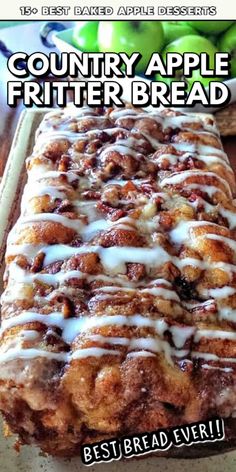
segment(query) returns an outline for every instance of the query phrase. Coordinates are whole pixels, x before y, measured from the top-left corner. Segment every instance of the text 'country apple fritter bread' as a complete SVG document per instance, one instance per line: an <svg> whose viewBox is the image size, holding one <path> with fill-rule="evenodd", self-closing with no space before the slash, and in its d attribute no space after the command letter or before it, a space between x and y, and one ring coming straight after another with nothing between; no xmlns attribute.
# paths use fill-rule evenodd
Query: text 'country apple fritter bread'
<svg viewBox="0 0 236 472"><path fill-rule="evenodd" d="M69 106L64 110L54 110L46 115L37 132L33 153L27 160L28 180L23 194L20 217L9 235L6 256L5 289L2 299L2 321L0 355L0 408L11 431L17 433L23 443L37 443L44 451L57 455L71 455L79 452L80 445L106 438L151 431L220 416L226 419L226 435L231 446L236 436L235 420L236 412L236 208L232 201L236 190L234 175L222 147L213 117L207 115L185 114L171 110L148 112L136 109L88 108L77 109Z"/></svg>

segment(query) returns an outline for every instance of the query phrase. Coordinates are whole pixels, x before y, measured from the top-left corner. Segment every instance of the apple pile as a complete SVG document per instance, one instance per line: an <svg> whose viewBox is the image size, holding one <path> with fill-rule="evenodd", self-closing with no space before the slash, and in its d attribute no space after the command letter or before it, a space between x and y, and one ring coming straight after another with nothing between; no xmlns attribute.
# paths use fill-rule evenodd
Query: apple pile
<svg viewBox="0 0 236 472"><path fill-rule="evenodd" d="M211 20L197 21L86 21L78 22L73 31L72 42L79 50L87 52L113 52L117 53L124 52L129 55L135 52L141 53L142 58L137 65L136 70L138 74L143 74L151 57L154 52L161 53L165 63L167 53L172 53L177 52L182 54L187 52L199 54L205 52L209 54L209 65L214 68L214 56L216 52L227 52L231 54L231 77L236 77L236 21L209 21ZM200 70L195 69L190 78L184 77L181 70L177 71L175 78L162 77L158 74L153 78L156 80L161 80L169 83L174 80L184 80L189 88L194 81L200 81L206 88L212 80L212 78L201 77ZM219 80L216 76L213 80Z"/></svg>

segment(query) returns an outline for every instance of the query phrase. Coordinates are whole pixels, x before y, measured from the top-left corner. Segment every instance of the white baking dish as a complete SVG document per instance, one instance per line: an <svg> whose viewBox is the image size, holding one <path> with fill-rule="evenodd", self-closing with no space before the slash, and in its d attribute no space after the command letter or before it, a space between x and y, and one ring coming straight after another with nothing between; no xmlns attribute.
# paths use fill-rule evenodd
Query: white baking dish
<svg viewBox="0 0 236 472"><path fill-rule="evenodd" d="M53 41L57 47L61 52L74 52L81 56L82 52L73 46L72 41L72 36L73 28L62 31L54 33L52 37ZM140 80L140 76L136 76L134 79L126 78L119 78L119 82L122 86L124 91L124 97L123 95L124 100L131 101L131 83L136 80ZM236 78L225 81L231 92L231 98L230 103L236 101ZM209 107L205 108L202 104L197 104L195 107L191 108L191 111L213 113L217 111L217 108L213 108ZM177 108L180 110L190 112L189 108ZM147 79L142 78L141 80L147 83L151 82Z"/></svg>
<svg viewBox="0 0 236 472"><path fill-rule="evenodd" d="M35 132L42 117L46 110L41 109L25 110L20 119L12 146L2 183L0 197L0 241L1 273L4 269L3 258L7 234L9 230L19 213L20 195L25 182L26 175L24 162L26 158L32 150ZM151 458L147 456L142 460L128 460L125 462L117 461L109 463L92 466L89 470L95 472L172 472L174 468L176 472L188 472L190 468L192 472L223 472L224 470L228 472L235 472L236 468L236 451L214 457L190 460L155 458ZM0 424L0 472L79 472L88 470L88 468L82 465L79 458L75 458L71 460L55 459L43 455L37 448L28 446L23 446L18 454L13 447L15 438L7 439L3 437Z"/></svg>

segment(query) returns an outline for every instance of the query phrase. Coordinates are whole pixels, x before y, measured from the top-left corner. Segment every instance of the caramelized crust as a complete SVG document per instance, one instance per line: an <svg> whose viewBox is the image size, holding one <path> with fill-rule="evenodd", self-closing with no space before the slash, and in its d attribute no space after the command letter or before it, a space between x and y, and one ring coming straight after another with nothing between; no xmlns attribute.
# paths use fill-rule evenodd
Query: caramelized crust
<svg viewBox="0 0 236 472"><path fill-rule="evenodd" d="M70 106L64 110L54 110L46 115L37 132L33 153L27 160L28 179L22 200L21 216L9 235L6 256L5 290L2 296L2 323L0 347L0 409L12 432L17 433L24 444L36 443L49 454L67 456L79 453L81 444L111 437L144 432L207 419L219 415L226 419L226 438L233 445L235 434L233 420L236 408L236 262L235 249L236 210L233 200L236 188L234 175L223 149L214 120L210 115L185 114L171 110L164 110L151 113L133 109L89 108L76 109Z"/></svg>

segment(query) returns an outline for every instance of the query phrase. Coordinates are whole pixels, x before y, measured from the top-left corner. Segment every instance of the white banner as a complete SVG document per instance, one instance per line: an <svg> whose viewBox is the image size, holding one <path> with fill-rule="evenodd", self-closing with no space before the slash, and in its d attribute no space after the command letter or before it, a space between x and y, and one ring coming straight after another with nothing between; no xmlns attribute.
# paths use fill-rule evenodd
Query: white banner
<svg viewBox="0 0 236 472"><path fill-rule="evenodd" d="M66 0L62 0L59 4L58 0L21 0L10 0L9 2L5 2L1 12L1 20L59 20L120 19L118 20L129 19L171 20L198 19L225 20L236 19L236 0L180 0L161 0L157 2L150 0L132 0L124 2L121 0Z"/></svg>

